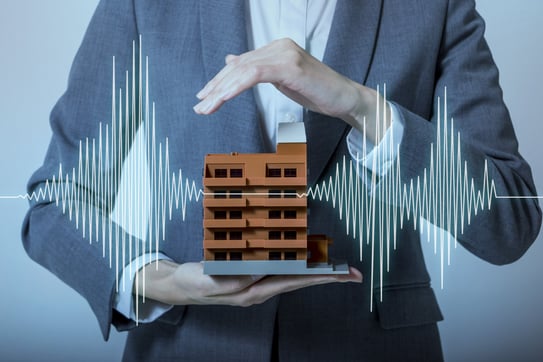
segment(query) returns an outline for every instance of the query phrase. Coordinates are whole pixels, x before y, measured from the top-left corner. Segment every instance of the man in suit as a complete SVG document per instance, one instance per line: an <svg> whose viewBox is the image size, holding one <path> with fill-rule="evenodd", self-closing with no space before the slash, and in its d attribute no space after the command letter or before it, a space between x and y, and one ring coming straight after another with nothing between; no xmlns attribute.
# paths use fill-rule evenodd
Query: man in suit
<svg viewBox="0 0 543 362"><path fill-rule="evenodd" d="M262 83L272 83L279 91L308 110L303 114L308 142L309 185L315 185L332 172L345 155L352 154L348 141L355 130L377 147L386 135L376 131L375 106L380 95L369 87L386 81L390 103L383 109L391 121L385 128L402 127L398 153L402 160L401 179L405 184L423 174L430 161L430 144L436 140L438 115L433 103L446 85L449 89L448 113L455 115L455 126L462 134L462 151L471 176L482 180L485 161L498 194L529 195L536 194L529 167L520 155L507 109L503 103L497 71L483 37L484 26L471 0L407 1L337 1L321 62L293 40L283 40L256 47L254 28L247 30L248 21L255 13L255 1L101 1L75 59L67 90L50 115L54 135L44 164L33 176L29 184L30 192L44 186L62 163L66 169L77 166L79 140L98 135L98 121L108 118L111 102L108 58L115 54L120 69L131 69L131 42L143 33L145 49L153 64L150 91L158 106L157 139L169 138L171 169L183 169L185 177L198 181L205 153L268 152L273 142L273 128L261 120L261 108L249 88ZM99 245L87 242L54 204L46 200L32 203L23 230L24 245L30 255L85 297L96 315L105 338L112 323L119 329L130 329L125 352L126 360L323 360L442 360L436 321L442 320L422 257L419 233L408 226L398 231L398 246L391 254L389 272L372 285L384 295L370 307L370 283L329 283L335 281L358 281L371 275L371 264L358 260L358 246L345 236L345 227L332 208L309 199L309 227L334 238L334 255L348 259L353 268L346 277L282 277L217 279L203 275L200 267L202 234L201 209L189 207L185 221L174 219L166 225L166 241L160 245L160 252L172 260L160 260L158 269L146 267L147 297L171 305L153 322L136 325L134 319L119 312L116 305L115 277L126 265L111 268ZM521 256L537 236L541 220L540 208L534 200L512 200L493 204L492 211L481 212L458 236L459 242L479 257L496 264L510 263ZM106 214L110 211L104 196L94 206ZM250 43L257 49L248 53ZM195 94L201 100L195 107Z"/></svg>

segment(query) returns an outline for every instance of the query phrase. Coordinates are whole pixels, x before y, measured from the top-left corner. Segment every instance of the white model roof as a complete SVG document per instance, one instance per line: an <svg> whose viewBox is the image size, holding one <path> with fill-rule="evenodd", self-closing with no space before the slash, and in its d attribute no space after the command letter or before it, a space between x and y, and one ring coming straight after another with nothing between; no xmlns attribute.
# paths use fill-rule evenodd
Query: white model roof
<svg viewBox="0 0 543 362"><path fill-rule="evenodd" d="M278 124L277 139L277 144L284 143L306 143L306 138L305 127L304 122L284 122Z"/></svg>

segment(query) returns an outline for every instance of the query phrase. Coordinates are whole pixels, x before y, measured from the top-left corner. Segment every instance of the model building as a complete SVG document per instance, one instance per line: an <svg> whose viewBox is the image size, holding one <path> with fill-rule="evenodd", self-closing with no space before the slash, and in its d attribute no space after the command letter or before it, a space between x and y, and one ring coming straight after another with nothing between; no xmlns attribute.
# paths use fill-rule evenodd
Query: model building
<svg viewBox="0 0 543 362"><path fill-rule="evenodd" d="M211 275L272 274L328 274L349 273L346 263L338 266L329 263L327 250L332 241L324 235L307 235L307 166L305 129L303 123L281 123L278 129L276 153L246 154L211 154L206 156L203 181L204 189L204 215L203 219L204 235L203 245L204 251L204 273Z"/></svg>

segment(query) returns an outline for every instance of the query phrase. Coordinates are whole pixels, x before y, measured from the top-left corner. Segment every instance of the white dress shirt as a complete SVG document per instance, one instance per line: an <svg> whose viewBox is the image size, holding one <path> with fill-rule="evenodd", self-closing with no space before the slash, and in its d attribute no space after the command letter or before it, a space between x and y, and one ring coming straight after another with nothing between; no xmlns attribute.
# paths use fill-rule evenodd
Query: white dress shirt
<svg viewBox="0 0 543 362"><path fill-rule="evenodd" d="M278 39L289 38L316 58L322 61L331 26L336 3L336 0L275 0L271 1L247 0L246 13L249 49L258 49ZM278 123L283 122L296 122L303 121L304 108L278 91L272 84L266 83L256 84L253 89L257 105L270 148L274 150Z"/></svg>
<svg viewBox="0 0 543 362"><path fill-rule="evenodd" d="M288 37L317 59L322 61L328 39L337 0L275 0L271 1L255 0L246 0L248 44L249 50L260 48L274 40ZM375 172L380 176L384 176L396 157L397 149L403 134L403 127L396 108L393 104L389 104L392 111L392 123L377 148L368 140L366 140L366 154L363 154L364 135L354 128L348 133L347 142L351 158L371 172ZM270 149L274 148L278 123L283 122L301 122L305 111L302 106L288 98L270 84L258 84L253 89L263 128ZM116 294L115 309L128 318L142 323L154 321L173 306L148 299L144 304L140 303L137 317L131 288L125 288ZM142 261L151 262L157 259L169 259L164 254L156 253L135 259L124 269L121 277L125 284L131 286L138 267L142 267ZM380 164L374 171L372 159L379 153Z"/></svg>

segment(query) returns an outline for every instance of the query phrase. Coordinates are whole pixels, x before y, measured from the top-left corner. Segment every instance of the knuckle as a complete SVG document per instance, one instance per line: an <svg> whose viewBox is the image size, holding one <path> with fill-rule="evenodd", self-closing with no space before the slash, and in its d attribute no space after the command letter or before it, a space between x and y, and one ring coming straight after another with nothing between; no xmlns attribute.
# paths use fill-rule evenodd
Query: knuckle
<svg viewBox="0 0 543 362"><path fill-rule="evenodd" d="M257 288L253 287L252 285L243 295L241 299L241 303L243 307L247 307L251 306L255 304L260 304L258 303L259 299L259 296L257 292Z"/></svg>
<svg viewBox="0 0 543 362"><path fill-rule="evenodd" d="M240 306L244 307L248 307L252 305L253 305L252 301L249 297L245 296L241 298L240 302Z"/></svg>
<svg viewBox="0 0 543 362"><path fill-rule="evenodd" d="M223 103L229 100L230 96L230 94L228 93L223 93L223 94L218 97L217 96L217 101L222 104Z"/></svg>
<svg viewBox="0 0 543 362"><path fill-rule="evenodd" d="M210 289L206 282L205 284L203 281L197 281L194 286L194 294L197 296L206 296L209 294L210 290Z"/></svg>
<svg viewBox="0 0 543 362"><path fill-rule="evenodd" d="M270 296L263 292L263 289L255 285L251 289L249 294L251 295L251 301L252 305L262 304L263 303L268 299L272 296Z"/></svg>
<svg viewBox="0 0 543 362"><path fill-rule="evenodd" d="M230 291L235 292L240 291L246 288L246 284L240 279L236 279L232 284L232 290Z"/></svg>
<svg viewBox="0 0 543 362"><path fill-rule="evenodd" d="M269 298L262 297L260 297L258 298L253 301L253 305L258 305L263 303Z"/></svg>
<svg viewBox="0 0 543 362"><path fill-rule="evenodd" d="M288 49L297 47L297 43L290 38L286 37L284 38L279 39L273 42L279 47L280 47L284 49Z"/></svg>
<svg viewBox="0 0 543 362"><path fill-rule="evenodd" d="M226 57L225 60L229 65L236 66L240 63L240 56L239 56L230 55Z"/></svg>
<svg viewBox="0 0 543 362"><path fill-rule="evenodd" d="M253 66L247 72L250 78L257 80L257 81L261 79L265 73L265 66L258 64L257 64Z"/></svg>
<svg viewBox="0 0 543 362"><path fill-rule="evenodd" d="M302 52L298 49L287 49L282 54L282 60L284 65L290 70L291 74L295 76L300 74L303 70L303 65L304 57Z"/></svg>

